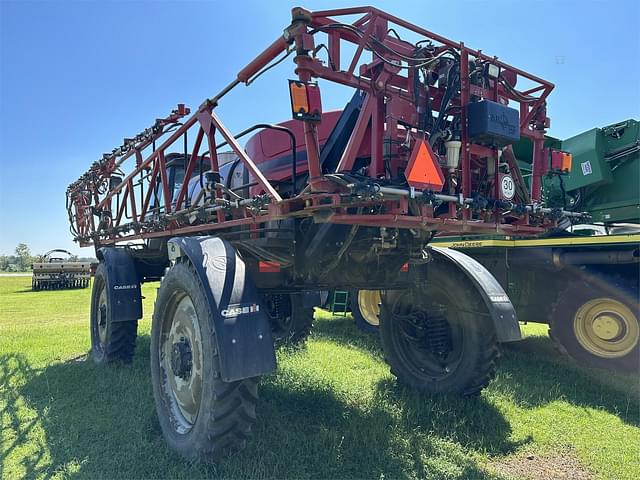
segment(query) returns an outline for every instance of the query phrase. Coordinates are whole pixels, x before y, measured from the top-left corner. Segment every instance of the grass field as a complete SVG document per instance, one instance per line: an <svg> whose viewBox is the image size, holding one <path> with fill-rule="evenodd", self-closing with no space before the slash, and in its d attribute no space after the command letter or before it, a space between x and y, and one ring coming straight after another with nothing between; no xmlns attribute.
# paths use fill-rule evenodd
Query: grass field
<svg viewBox="0 0 640 480"><path fill-rule="evenodd" d="M477 399L420 396L397 387L388 371L375 338L358 332L349 317L332 319L325 313L317 312L314 332L305 349L278 351L279 371L262 380L255 437L245 451L216 465L186 462L165 447L153 407L148 359L150 320L156 285L144 285L146 314L141 323L134 365L99 368L82 358L89 348L88 317L90 290L31 292L29 277L0 278L0 478L214 478L501 478L512 460L523 460L526 471L536 478L555 478L552 459L561 451L583 470L565 477L627 479L640 479L640 407L637 377L579 368L557 354L546 336L546 325L524 325L527 339L505 347L496 379ZM548 468L547 477L539 476L535 468Z"/></svg>

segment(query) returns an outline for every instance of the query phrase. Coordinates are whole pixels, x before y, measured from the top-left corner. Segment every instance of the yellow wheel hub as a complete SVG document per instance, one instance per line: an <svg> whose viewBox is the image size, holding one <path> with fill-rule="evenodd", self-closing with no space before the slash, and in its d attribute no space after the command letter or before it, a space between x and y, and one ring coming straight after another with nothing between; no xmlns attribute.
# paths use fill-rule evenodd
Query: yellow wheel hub
<svg viewBox="0 0 640 480"><path fill-rule="evenodd" d="M592 325L594 333L600 338L604 340L612 340L620 335L622 330L622 325L618 322L616 318L610 315L602 315L602 316L595 318Z"/></svg>
<svg viewBox="0 0 640 480"><path fill-rule="evenodd" d="M574 317L573 326L576 338L582 347L592 354L602 358L617 358L627 355L638 343L640 336L640 329L636 315L624 304L614 299L608 298L598 298L584 303L577 311Z"/></svg>
<svg viewBox="0 0 640 480"><path fill-rule="evenodd" d="M379 321L381 297L379 290L360 290L358 293L358 307L365 321L371 325L375 326L379 326L380 321Z"/></svg>

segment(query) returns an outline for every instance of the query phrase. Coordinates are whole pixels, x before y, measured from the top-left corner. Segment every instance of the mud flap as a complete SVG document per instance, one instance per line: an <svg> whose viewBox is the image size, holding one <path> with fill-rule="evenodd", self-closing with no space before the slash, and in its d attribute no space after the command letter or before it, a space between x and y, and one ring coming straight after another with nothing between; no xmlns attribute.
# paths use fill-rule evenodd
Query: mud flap
<svg viewBox="0 0 640 480"><path fill-rule="evenodd" d="M107 270L107 292L112 310L111 322L119 322L136 321L142 317L142 300L140 284L134 259L130 256L124 248L103 247L97 250L97 257L105 266Z"/></svg>
<svg viewBox="0 0 640 480"><path fill-rule="evenodd" d="M514 307L502 287L489 271L477 261L461 252L456 250L441 247L429 246L430 251L436 256L445 259L464 273L472 282L480 294L494 323L497 338L499 342L508 342L521 340L522 336Z"/></svg>
<svg viewBox="0 0 640 480"><path fill-rule="evenodd" d="M173 261L185 255L194 267L204 288L211 309L219 356L221 377L224 381L229 382L270 373L276 369L276 361L270 325L266 314L261 308L259 295L244 263L230 243L216 237L176 237L168 241L169 260Z"/></svg>

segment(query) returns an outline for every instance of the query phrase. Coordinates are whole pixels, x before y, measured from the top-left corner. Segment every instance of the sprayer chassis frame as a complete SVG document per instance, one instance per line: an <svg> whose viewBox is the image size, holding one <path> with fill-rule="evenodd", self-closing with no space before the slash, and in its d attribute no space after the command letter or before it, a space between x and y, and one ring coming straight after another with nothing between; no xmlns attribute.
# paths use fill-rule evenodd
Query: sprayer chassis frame
<svg viewBox="0 0 640 480"><path fill-rule="evenodd" d="M67 189L68 205L76 238L82 246L99 246L140 239L211 233L223 229L258 225L270 221L294 217L313 217L316 222L382 227L407 228L458 233L534 234L543 232L552 222L547 221L531 224L528 212L512 223L503 223L502 211L494 210L495 221L472 220L466 202L449 202L449 215L435 217L431 205L420 206L420 215L409 215L408 200L413 191L405 196L384 195L368 198L355 197L345 186L332 181L322 174L316 122L303 121L309 177L309 189L293 198L283 199L213 111L220 99L238 84L245 83L292 44L296 50L296 73L300 81L307 82L316 77L366 91L364 105L339 164L339 171L349 171L370 122L371 124L371 160L369 175L374 182L383 170L383 142L390 129L398 129L397 120L413 94L411 82L380 61L361 66L359 76L354 71L373 33L396 50L410 56L412 45L387 35L390 25L403 27L438 44L438 50L455 49L460 54L460 95L454 100L461 109L462 124L466 125L466 106L472 94L495 100L519 100L495 80L490 90L469 83L468 61L470 57L490 62L504 71L524 78L536 85L518 94L528 96L539 92L536 101L520 102L520 134L533 140L533 178L531 196L522 200L537 202L540 198L540 176L543 160L544 129L549 123L546 113L546 98L554 87L551 83L471 49L371 7L363 7L313 12L293 8L293 21L282 36L238 73L237 79L213 98L209 99L156 149L155 142L163 133L154 133L143 139L128 139L118 151L106 156ZM250 203L230 203L221 189L216 187L213 205L226 203L226 207L215 210L214 222L186 226L179 217L185 210L189 182L185 181L174 202L171 198L166 168L165 152L193 127L199 129L184 173L187 180L194 171L203 141L207 141L211 172L219 171L215 134L220 134L269 198L260 208ZM307 53L314 48L312 29L319 30L337 22L331 16L363 15L351 25L365 30L362 38L341 29L328 29L328 47L332 65L340 65L341 40L357 46L347 71L334 70ZM466 127L462 129L461 170L461 200L471 197L471 165L477 158L491 158L498 162L498 151L471 143ZM101 197L98 189L129 157L136 157L136 168ZM150 203L158 181L162 189L163 222L149 222ZM171 115L155 123L160 126L174 124L191 113L182 104ZM385 214L356 214L349 208L383 205ZM436 108L443 92L435 90L431 101ZM141 151L154 143L154 151L145 160ZM108 226L97 224L94 216L108 219Z"/></svg>

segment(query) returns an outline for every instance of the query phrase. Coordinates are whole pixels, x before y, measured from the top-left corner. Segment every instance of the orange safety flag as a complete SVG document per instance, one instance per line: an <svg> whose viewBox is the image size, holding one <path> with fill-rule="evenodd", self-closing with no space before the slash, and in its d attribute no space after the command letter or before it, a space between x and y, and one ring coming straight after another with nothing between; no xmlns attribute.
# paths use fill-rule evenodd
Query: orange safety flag
<svg viewBox="0 0 640 480"><path fill-rule="evenodd" d="M444 185L444 177L436 156L433 152L429 144L423 140L418 140L414 147L406 170L405 175L410 186L440 192Z"/></svg>

